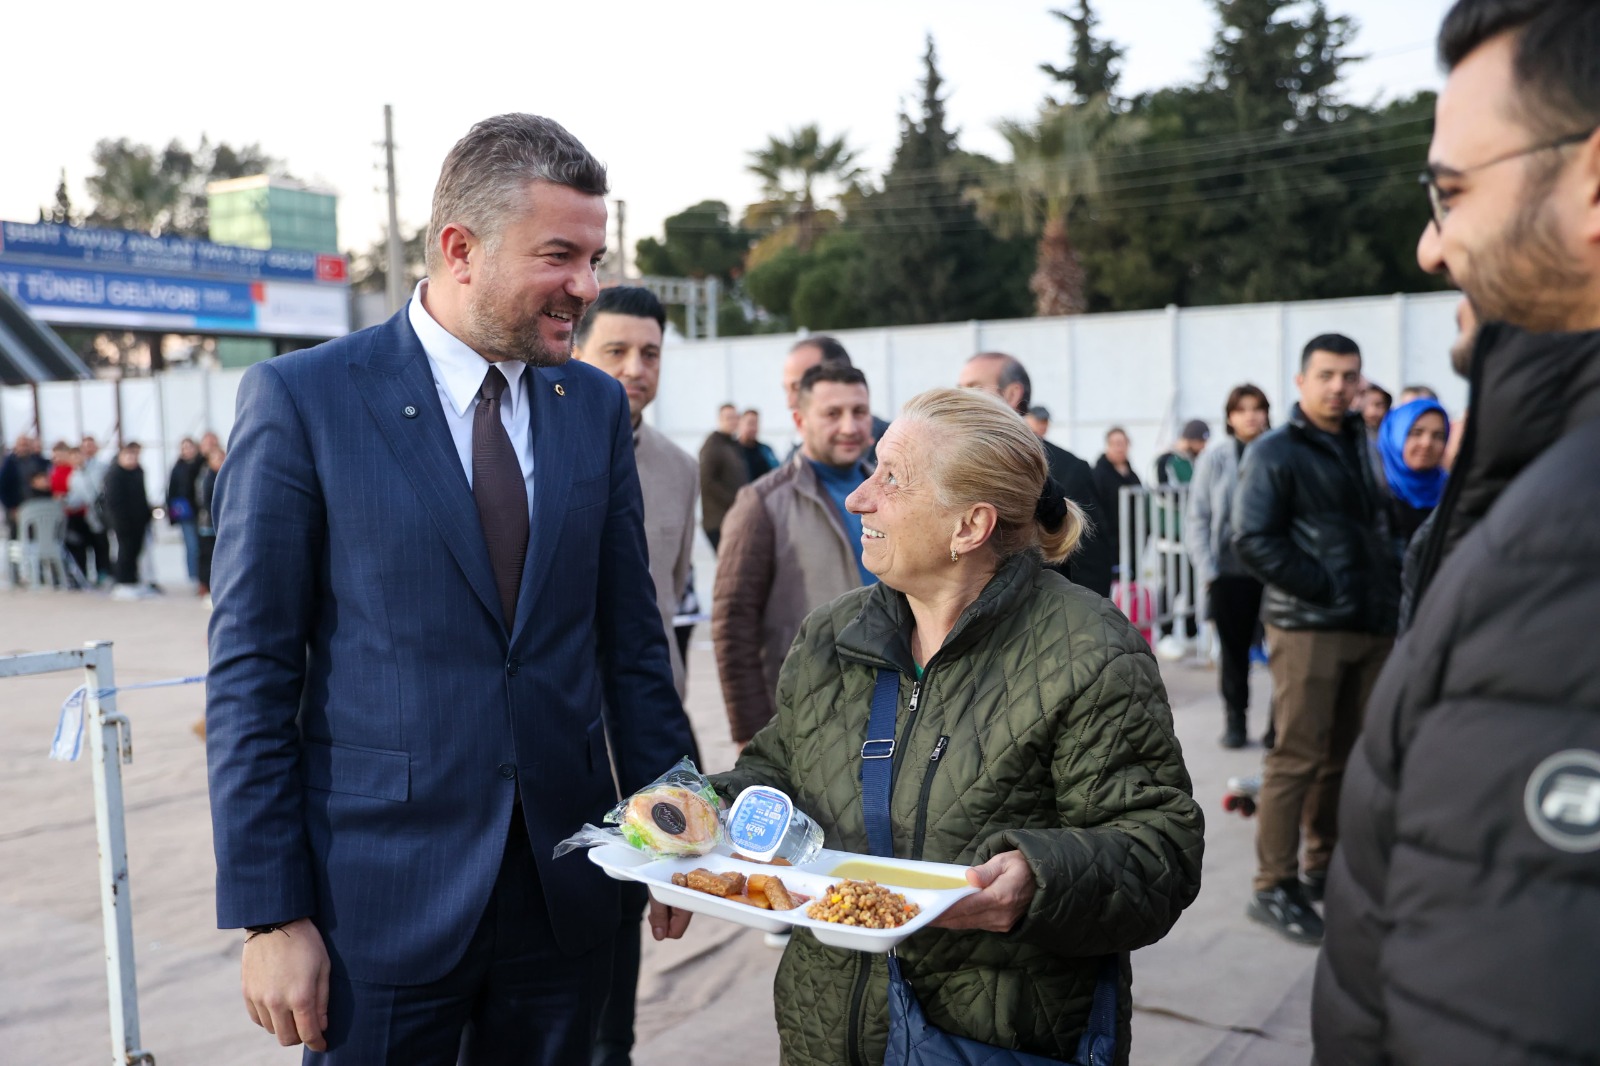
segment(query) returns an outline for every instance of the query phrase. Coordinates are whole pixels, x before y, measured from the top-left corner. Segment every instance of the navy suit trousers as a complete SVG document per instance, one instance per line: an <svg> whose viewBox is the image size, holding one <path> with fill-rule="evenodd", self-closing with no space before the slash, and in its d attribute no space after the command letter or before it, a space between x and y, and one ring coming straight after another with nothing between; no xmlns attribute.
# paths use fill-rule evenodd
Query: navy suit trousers
<svg viewBox="0 0 1600 1066"><path fill-rule="evenodd" d="M556 947L520 803L514 805L504 855L491 897L462 960L441 979L421 985L386 985L358 981L336 970L330 983L328 1053L305 1052L305 1065L336 1066L589 1066L600 1009L607 995L613 949L609 941L577 957L566 956Z"/></svg>

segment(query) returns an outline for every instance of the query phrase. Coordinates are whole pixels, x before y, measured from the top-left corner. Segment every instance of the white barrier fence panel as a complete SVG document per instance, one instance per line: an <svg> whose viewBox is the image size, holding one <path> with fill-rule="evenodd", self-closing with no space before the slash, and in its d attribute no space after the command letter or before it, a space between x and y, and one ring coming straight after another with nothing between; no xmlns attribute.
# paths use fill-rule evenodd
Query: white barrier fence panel
<svg viewBox="0 0 1600 1066"><path fill-rule="evenodd" d="M1204 591L1196 586L1192 563L1183 541L1183 525L1189 489L1183 485L1124 487L1119 491L1118 510L1117 582L1111 598L1137 628L1149 634L1153 648L1160 650L1162 642L1172 640L1171 649L1210 657L1210 629L1205 624Z"/></svg>
<svg viewBox="0 0 1600 1066"><path fill-rule="evenodd" d="M1248 381L1263 388L1280 423L1293 402L1301 348L1316 334L1339 331L1358 342L1368 377L1395 394L1409 384L1429 384L1453 412L1461 411L1467 388L1448 365L1458 293L1443 292L1294 303L1239 305L837 331L836 335L868 377L875 412L890 418L910 397L933 386L953 385L965 359L981 351L1003 351L1022 359L1033 381L1033 401L1052 410L1051 440L1091 461L1102 451L1105 431L1116 425L1128 430L1135 466L1144 472L1189 418L1205 418L1220 436L1223 403L1230 388ZM162 498L179 439L212 429L227 441L241 370L179 369L152 379L58 383L0 389L0 429L8 439L36 426L47 443L91 433L105 440L112 435L120 408L122 438L143 442L152 499ZM645 417L691 454L697 453L724 401L763 412L762 437L783 456L793 433L781 383L781 363L798 334L668 342L657 400Z"/></svg>
<svg viewBox="0 0 1600 1066"><path fill-rule="evenodd" d="M132 916L122 790L121 765L132 761L130 722L115 709L116 688L110 642L91 642L78 650L0 656L0 678L83 670L84 674L84 728L88 737L93 775L109 1009L112 1066L155 1066L154 1055L140 1047Z"/></svg>

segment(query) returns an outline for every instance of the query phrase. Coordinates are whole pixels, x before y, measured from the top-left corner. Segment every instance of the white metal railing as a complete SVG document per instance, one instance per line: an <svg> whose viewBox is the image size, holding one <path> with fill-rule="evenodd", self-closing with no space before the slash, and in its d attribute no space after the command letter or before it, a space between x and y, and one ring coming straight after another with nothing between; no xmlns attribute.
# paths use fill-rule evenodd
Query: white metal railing
<svg viewBox="0 0 1600 1066"><path fill-rule="evenodd" d="M85 678L83 706L92 762L109 1009L112 1066L155 1066L155 1055L140 1048L132 915L120 766L133 760L129 721L115 710L116 689L110 641L88 642L83 649L0 656L0 678L83 670Z"/></svg>
<svg viewBox="0 0 1600 1066"><path fill-rule="evenodd" d="M1192 623L1200 636L1205 632L1198 620L1203 617L1192 566L1181 532L1189 487L1182 485L1162 486L1125 486L1119 490L1118 509L1118 594L1113 597L1118 607L1141 627L1153 631L1152 645L1167 632L1184 642L1188 651L1194 647L1187 630ZM1140 590L1148 593L1150 618L1142 620L1135 619Z"/></svg>

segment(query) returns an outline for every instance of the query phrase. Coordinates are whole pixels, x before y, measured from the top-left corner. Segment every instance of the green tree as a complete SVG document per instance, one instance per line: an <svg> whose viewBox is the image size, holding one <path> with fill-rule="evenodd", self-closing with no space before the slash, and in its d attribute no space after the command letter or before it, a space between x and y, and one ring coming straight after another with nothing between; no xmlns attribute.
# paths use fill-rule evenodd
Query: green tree
<svg viewBox="0 0 1600 1066"><path fill-rule="evenodd" d="M43 223L52 223L64 225L76 225L80 221L72 203L68 186L65 169L62 167L52 206L39 208L39 221Z"/></svg>
<svg viewBox="0 0 1600 1066"><path fill-rule="evenodd" d="M702 278L715 275L727 286L732 286L740 275L753 235L733 222L728 204L720 201L702 201L666 219L663 224L663 239L648 237L636 242L635 262L642 273L650 275Z"/></svg>
<svg viewBox="0 0 1600 1066"><path fill-rule="evenodd" d="M773 327L784 330L802 327L815 331L854 328L875 324L875 309L864 299L865 239L848 226L822 234L811 250L803 252L796 246L784 247L763 263L750 269L744 279L744 289L755 302L772 316Z"/></svg>
<svg viewBox="0 0 1600 1066"><path fill-rule="evenodd" d="M754 235L733 223L730 208L723 201L703 201L667 218L663 224L663 238L646 237L635 244L635 263L643 274L670 277L719 278L723 295L717 312L719 336L747 335L754 328L746 313L741 288L744 262ZM668 307L669 320L682 332L686 331L687 316L683 306Z"/></svg>
<svg viewBox="0 0 1600 1066"><path fill-rule="evenodd" d="M979 161L959 150L957 133L949 128L934 43L927 39L919 114L901 114L901 136L881 190L864 197L846 223L865 238L861 294L876 324L899 324L1009 317L1027 313L1028 242L1002 240L984 226L964 191L975 183Z"/></svg>
<svg viewBox="0 0 1600 1066"><path fill-rule="evenodd" d="M1337 90L1343 66L1354 58L1347 53L1357 28L1349 16L1330 17L1322 0L1212 0L1220 23L1208 60L1207 85L1223 93L1232 106L1235 128L1250 129L1279 122L1289 129L1302 123L1336 120L1340 114Z"/></svg>
<svg viewBox="0 0 1600 1066"><path fill-rule="evenodd" d="M203 239L208 236L208 214L205 186L212 181L264 173L287 176L282 164L255 145L236 147L224 143L213 145L204 134L193 151L176 138L161 150L123 138L99 140L90 156L94 167L86 182L94 206L85 220L89 225L135 230L157 236L169 234Z"/></svg>
<svg viewBox="0 0 1600 1066"><path fill-rule="evenodd" d="M1095 100L1114 100L1121 73L1120 65L1126 49L1110 41L1096 36L1094 30L1099 21L1088 0L1079 0L1075 11L1052 9L1051 14L1069 26L1073 38L1066 67L1056 67L1048 63L1040 63L1040 69L1054 80L1067 86L1069 97L1059 103L1083 105Z"/></svg>
<svg viewBox="0 0 1600 1066"><path fill-rule="evenodd" d="M767 145L750 153L747 170L761 179L763 196L772 207L765 216L794 224L796 243L802 252L809 251L821 230L816 191L819 181L830 180L846 188L861 178L863 172L856 164L857 152L848 146L844 136L825 138L815 123L790 131L786 138L769 136Z"/></svg>
<svg viewBox="0 0 1600 1066"><path fill-rule="evenodd" d="M1009 163L987 167L969 194L981 218L1003 237L1036 237L1034 268L1028 282L1038 315L1078 314L1088 309L1088 291L1083 264L1070 236L1069 217L1074 207L1097 196L1101 187L1100 154L1110 146L1136 137L1138 121L1121 117L1105 106L1101 96L1093 103L1073 106L1046 104L1035 124L1003 121L998 126L1012 153Z"/></svg>
<svg viewBox="0 0 1600 1066"><path fill-rule="evenodd" d="M387 234L385 230L372 244L362 251L352 250L345 252L351 263L350 283L354 291L362 293L381 293L387 291L388 260ZM408 235L402 228L402 256L405 269L405 290L410 291L425 274L425 245L427 226L414 228Z"/></svg>
<svg viewBox="0 0 1600 1066"><path fill-rule="evenodd" d="M1140 96L1115 123L1131 136L1099 156L1099 195L1075 203L1067 216L1087 278L1091 310L1326 298L1435 287L1413 264L1413 246L1422 211L1413 181L1427 144L1430 96L1374 109L1347 104L1339 94L1356 27L1347 20L1330 18L1318 0L1215 0L1219 22L1203 80Z"/></svg>

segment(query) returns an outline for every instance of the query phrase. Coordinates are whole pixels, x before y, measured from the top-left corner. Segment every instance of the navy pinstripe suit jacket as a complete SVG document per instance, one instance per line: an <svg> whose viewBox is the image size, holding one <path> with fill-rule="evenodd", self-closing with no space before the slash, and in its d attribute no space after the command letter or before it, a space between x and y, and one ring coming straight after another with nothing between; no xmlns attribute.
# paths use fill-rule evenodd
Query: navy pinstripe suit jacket
<svg viewBox="0 0 1600 1066"><path fill-rule="evenodd" d="M579 855L552 860L552 846L615 801L601 713L608 706L621 784L631 792L694 749L674 682L648 567L628 407L621 385L583 363L529 371L536 471L532 528L515 625L506 631L476 508L443 414L425 352L403 311L380 326L254 366L242 380L230 453L218 477L206 724L220 928L315 917L336 963L358 980L405 985L435 980L460 960L498 873L514 796L519 788L551 923L561 950L581 953L614 933L618 911L617 887Z"/></svg>

